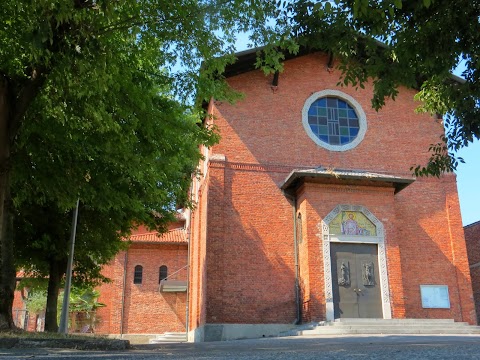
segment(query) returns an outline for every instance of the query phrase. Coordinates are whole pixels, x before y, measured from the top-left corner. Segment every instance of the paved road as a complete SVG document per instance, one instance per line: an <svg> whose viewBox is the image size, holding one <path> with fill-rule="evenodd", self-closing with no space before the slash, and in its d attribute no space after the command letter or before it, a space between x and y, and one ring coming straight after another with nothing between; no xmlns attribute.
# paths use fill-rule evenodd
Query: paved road
<svg viewBox="0 0 480 360"><path fill-rule="evenodd" d="M298 359L302 360L317 359L391 359L480 359L480 336L468 336L347 336L343 337L329 336L277 338L193 344L138 345L132 350L120 352L86 351L51 349L0 349L0 359L31 359L40 360L55 359L81 360L90 359L97 360L114 359L118 360L165 359L173 360L182 359L194 359L217 360L221 359L236 360L253 360L262 359L283 360Z"/></svg>

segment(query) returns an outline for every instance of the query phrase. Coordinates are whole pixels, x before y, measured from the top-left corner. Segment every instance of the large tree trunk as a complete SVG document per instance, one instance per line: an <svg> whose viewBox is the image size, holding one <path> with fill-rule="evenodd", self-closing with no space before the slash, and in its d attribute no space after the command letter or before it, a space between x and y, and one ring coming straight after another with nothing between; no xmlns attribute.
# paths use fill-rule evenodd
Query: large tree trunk
<svg viewBox="0 0 480 360"><path fill-rule="evenodd" d="M10 190L10 149L11 139L9 135L11 114L9 103L11 96L9 93L9 84L6 78L0 75L0 330L14 328L12 312L15 284L15 269L13 259L13 251L12 220Z"/></svg>
<svg viewBox="0 0 480 360"><path fill-rule="evenodd" d="M57 312L58 306L58 297L61 283L61 279L64 273L65 266L63 266L57 261L53 260L50 262L49 277L47 293L47 300L45 318L45 331L54 332L58 332Z"/></svg>

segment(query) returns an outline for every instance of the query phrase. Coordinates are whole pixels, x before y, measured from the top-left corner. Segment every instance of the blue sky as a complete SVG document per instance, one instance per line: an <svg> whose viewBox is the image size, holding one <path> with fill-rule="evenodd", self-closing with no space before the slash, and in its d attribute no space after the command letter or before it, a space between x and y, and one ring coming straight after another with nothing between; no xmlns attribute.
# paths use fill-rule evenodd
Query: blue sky
<svg viewBox="0 0 480 360"><path fill-rule="evenodd" d="M458 152L459 156L463 157L466 162L465 164L459 164L457 171L457 183L461 210L462 214L463 224L467 225L480 220L480 190L479 186L480 174L480 142L476 141L471 145L466 148L462 149Z"/></svg>
<svg viewBox="0 0 480 360"><path fill-rule="evenodd" d="M480 141L477 140L466 148L460 150L457 154L465 160L465 164L459 164L456 172L457 176L457 184L463 223L464 226L480 220L480 191L477 185L480 174ZM461 63L453 73L460 77L465 68L465 64Z"/></svg>

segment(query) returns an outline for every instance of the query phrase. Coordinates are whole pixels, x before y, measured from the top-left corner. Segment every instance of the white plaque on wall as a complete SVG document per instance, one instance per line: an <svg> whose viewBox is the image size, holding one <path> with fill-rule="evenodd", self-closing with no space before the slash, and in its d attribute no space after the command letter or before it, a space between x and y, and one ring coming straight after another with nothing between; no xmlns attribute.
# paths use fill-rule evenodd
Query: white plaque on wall
<svg viewBox="0 0 480 360"><path fill-rule="evenodd" d="M422 305L423 308L450 308L449 294L447 285L420 285Z"/></svg>

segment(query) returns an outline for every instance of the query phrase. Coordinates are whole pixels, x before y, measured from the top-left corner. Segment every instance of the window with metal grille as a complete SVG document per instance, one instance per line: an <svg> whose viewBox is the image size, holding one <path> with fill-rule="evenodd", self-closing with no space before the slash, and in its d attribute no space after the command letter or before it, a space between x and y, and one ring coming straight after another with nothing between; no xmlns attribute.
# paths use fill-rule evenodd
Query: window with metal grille
<svg viewBox="0 0 480 360"><path fill-rule="evenodd" d="M134 279L133 283L136 284L142 284L143 271L143 267L140 265L136 265L134 269Z"/></svg>
<svg viewBox="0 0 480 360"><path fill-rule="evenodd" d="M162 265L159 269L159 283L163 280L167 278L168 276L168 269L166 265Z"/></svg>

